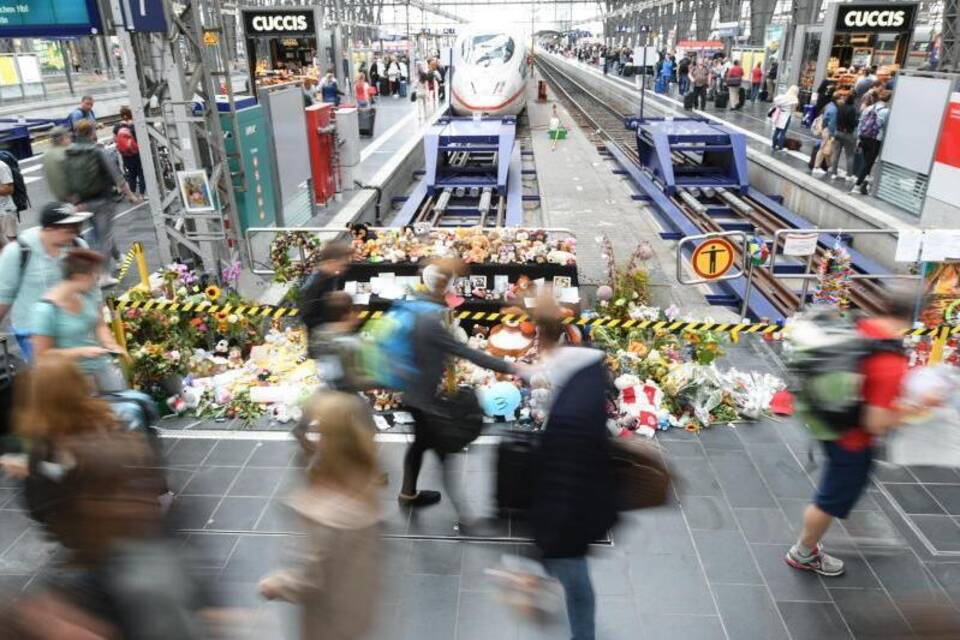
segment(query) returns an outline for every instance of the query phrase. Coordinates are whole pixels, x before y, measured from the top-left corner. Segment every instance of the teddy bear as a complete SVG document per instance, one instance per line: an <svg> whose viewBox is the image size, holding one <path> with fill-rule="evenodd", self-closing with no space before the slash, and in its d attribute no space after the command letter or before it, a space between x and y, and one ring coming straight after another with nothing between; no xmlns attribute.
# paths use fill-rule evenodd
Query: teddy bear
<svg viewBox="0 0 960 640"><path fill-rule="evenodd" d="M477 234L472 237L469 242L469 249L464 257L466 263L481 263L486 262L489 254L489 248L490 244L487 238L481 234Z"/></svg>
<svg viewBox="0 0 960 640"><path fill-rule="evenodd" d="M506 300L515 302L520 304L524 304L525 298L530 297L533 287L532 282L529 277L525 275L518 276L517 281L511 284L504 296Z"/></svg>
<svg viewBox="0 0 960 640"><path fill-rule="evenodd" d="M650 381L642 384L638 376L631 374L623 374L615 379L614 383L619 392L618 405L620 418L619 423L624 428L646 437L653 437L660 424L660 405L662 401L663 393L657 385Z"/></svg>

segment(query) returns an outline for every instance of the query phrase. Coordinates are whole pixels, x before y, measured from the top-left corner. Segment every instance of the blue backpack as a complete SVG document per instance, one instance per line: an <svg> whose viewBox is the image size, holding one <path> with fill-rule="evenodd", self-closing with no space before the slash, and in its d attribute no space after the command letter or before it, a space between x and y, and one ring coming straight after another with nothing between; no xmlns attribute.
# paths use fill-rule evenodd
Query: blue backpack
<svg viewBox="0 0 960 640"><path fill-rule="evenodd" d="M362 367L367 378L373 380L378 387L403 392L417 373L413 341L413 334L417 319L420 315L439 312L444 308L437 304L423 300L397 301L385 315L368 323L366 328L367 338L361 351Z"/></svg>

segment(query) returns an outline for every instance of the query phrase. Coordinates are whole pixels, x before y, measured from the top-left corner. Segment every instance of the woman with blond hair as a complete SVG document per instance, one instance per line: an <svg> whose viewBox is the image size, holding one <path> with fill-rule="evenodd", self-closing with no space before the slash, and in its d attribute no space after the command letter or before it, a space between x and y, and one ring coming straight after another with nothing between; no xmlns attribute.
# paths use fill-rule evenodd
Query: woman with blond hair
<svg viewBox="0 0 960 640"><path fill-rule="evenodd" d="M380 548L379 470L370 405L358 395L322 390L308 405L306 415L310 428L320 436L307 470L307 484L290 495L287 502L304 526L306 535L301 539L299 566L277 572L263 579L260 584L261 594L268 599L301 604L301 639L306 640L347 640L360 637L372 627L378 599Z"/></svg>
<svg viewBox="0 0 960 640"><path fill-rule="evenodd" d="M90 612L115 624L126 638L198 638L199 630L192 610L197 594L177 558L177 546L167 538L160 497L167 489L158 459L143 434L122 429L109 405L93 395L93 386L72 360L59 354L44 354L16 381L14 415L18 435L24 439L30 454L25 465L4 461L5 472L24 478L24 496L30 516L70 553L68 582L82 587L85 593L103 595L82 603Z"/></svg>

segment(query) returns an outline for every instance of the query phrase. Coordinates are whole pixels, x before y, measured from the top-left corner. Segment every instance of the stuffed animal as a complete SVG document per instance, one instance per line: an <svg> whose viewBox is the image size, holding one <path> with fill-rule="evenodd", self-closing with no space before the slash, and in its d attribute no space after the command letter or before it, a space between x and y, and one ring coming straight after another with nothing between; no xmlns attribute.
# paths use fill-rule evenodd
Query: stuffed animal
<svg viewBox="0 0 960 640"><path fill-rule="evenodd" d="M468 263L481 263L486 262L489 255L489 250L490 244L488 240L481 232L470 239L470 247L465 257L464 261Z"/></svg>
<svg viewBox="0 0 960 640"><path fill-rule="evenodd" d="M215 344L214 353L217 356L225 358L229 355L229 343L227 339L222 339Z"/></svg>
<svg viewBox="0 0 960 640"><path fill-rule="evenodd" d="M614 381L615 385L619 391L618 405L621 425L627 429L647 437L653 437L659 425L659 406L662 399L662 392L657 385L649 381L642 385L638 377L632 374L623 374Z"/></svg>

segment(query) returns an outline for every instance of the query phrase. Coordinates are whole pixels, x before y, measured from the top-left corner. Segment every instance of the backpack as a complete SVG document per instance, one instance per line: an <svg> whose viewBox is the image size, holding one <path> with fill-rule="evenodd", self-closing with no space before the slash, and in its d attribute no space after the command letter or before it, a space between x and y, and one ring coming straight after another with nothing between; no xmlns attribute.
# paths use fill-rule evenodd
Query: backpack
<svg viewBox="0 0 960 640"><path fill-rule="evenodd" d="M811 124L811 131L813 135L817 137L821 137L823 132L824 126L823 113L815 118Z"/></svg>
<svg viewBox="0 0 960 640"><path fill-rule="evenodd" d="M875 139L879 136L881 129L881 123L876 106L868 109L863 113L859 133L860 137Z"/></svg>
<svg viewBox="0 0 960 640"><path fill-rule="evenodd" d="M867 358L881 352L903 353L902 339L873 339L862 336L852 318L841 316L835 308L813 310L800 316L792 325L788 342L789 350L788 365L799 381L798 406L812 432L818 439L831 440L849 429L860 426L863 406L862 387L863 382L862 363Z"/></svg>
<svg viewBox="0 0 960 640"><path fill-rule="evenodd" d="M110 192L114 184L109 172L105 166L98 147L88 144L74 144L67 148L65 154L65 172L68 191L82 201L93 199Z"/></svg>
<svg viewBox="0 0 960 640"><path fill-rule="evenodd" d="M4 162L10 169L12 174L14 189L12 196L13 201L16 207L19 221L19 213L30 207L30 201L25 182L16 157L8 151L4 150L0 150L0 161Z"/></svg>
<svg viewBox="0 0 960 640"><path fill-rule="evenodd" d="M116 149L121 156L127 157L131 157L139 154L139 146L137 141L130 128L126 126L118 128L115 138Z"/></svg>
<svg viewBox="0 0 960 640"><path fill-rule="evenodd" d="M368 323L366 327L367 336L361 349L361 361L365 376L374 382L378 387L399 391L404 391L417 370L413 342L413 334L418 316L436 312L442 309L440 305L423 300L397 301L385 315Z"/></svg>

